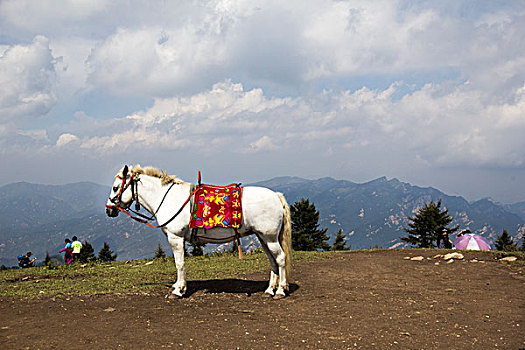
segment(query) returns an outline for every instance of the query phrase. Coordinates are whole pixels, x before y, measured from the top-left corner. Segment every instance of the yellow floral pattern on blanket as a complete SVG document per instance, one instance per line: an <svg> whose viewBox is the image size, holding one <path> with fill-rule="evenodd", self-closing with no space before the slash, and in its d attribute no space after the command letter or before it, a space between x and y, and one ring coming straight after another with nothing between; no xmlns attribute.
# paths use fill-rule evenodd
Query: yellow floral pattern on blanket
<svg viewBox="0 0 525 350"><path fill-rule="evenodd" d="M201 185L195 196L190 225L191 228L201 228L210 229L215 227L232 228L240 228L242 224L242 207L241 203L242 195L242 187L232 184L227 186Z"/></svg>

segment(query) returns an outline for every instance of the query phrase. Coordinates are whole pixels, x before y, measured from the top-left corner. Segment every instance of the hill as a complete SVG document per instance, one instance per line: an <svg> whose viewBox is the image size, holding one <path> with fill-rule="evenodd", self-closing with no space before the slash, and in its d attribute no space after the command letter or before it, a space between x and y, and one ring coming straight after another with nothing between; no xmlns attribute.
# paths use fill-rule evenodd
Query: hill
<svg viewBox="0 0 525 350"><path fill-rule="evenodd" d="M525 230L525 202L503 206L489 199L484 199L470 203L461 196L450 196L432 187L424 188L404 183L396 179L379 178L369 182L360 184L344 180L337 180L330 178L323 178L316 180L308 180L292 177L282 177L254 184L285 193L288 203L292 204L302 198L309 198L320 212L320 227L327 227L332 239L340 227L353 249L374 247L393 248L408 247L398 238L405 235L402 227L407 227L409 216L413 216L418 209L428 202L442 200L442 207L447 208L454 219L451 225L458 225L462 228L467 228L485 237L493 243L504 228L517 240L522 240Z"/></svg>
<svg viewBox="0 0 525 350"><path fill-rule="evenodd" d="M485 199L470 203L461 197L447 195L435 188L423 188L383 177L363 184L329 178L310 180L294 177L279 177L251 185L264 186L284 193L290 205L302 198L309 198L320 212L320 226L327 228L332 240L340 227L353 249L374 247L393 248L407 247L398 237L405 235L403 228L417 209L432 200L440 200L455 219L453 224L476 231L493 242L505 227L517 242L523 239L525 228L525 201L507 206ZM57 186L31 184L21 182L0 187L0 209L3 214L0 218L0 265L12 266L16 264L16 256L30 250L42 261L47 250L52 256L62 247L64 238L76 235L83 241L88 239L97 253L104 241L108 242L120 260L152 257L159 242L165 251L170 251L169 245L160 230L152 229L121 216L113 220L105 216L104 207L109 191L109 187L86 182ZM243 243L244 248L254 248L257 244L255 236L244 238ZM224 249L225 245L207 245L208 250Z"/></svg>

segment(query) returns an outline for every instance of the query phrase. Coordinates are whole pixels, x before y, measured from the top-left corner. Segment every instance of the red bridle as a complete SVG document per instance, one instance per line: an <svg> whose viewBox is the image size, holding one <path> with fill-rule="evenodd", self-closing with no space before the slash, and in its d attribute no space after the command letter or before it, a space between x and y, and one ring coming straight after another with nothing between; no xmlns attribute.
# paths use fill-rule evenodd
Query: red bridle
<svg viewBox="0 0 525 350"><path fill-rule="evenodd" d="M118 175L117 174L117 178L122 179L122 180L118 194L112 199L109 200L115 205L110 205L106 204L106 208L111 208L116 207L117 209L121 209L120 206L121 199L122 195L126 189L130 186L133 180L133 170L131 170L129 178L129 181L126 181L127 177L127 171L123 172L122 176Z"/></svg>
<svg viewBox="0 0 525 350"><path fill-rule="evenodd" d="M131 217L133 219L144 224L153 228L158 228L166 226L169 223L182 212L183 208L187 205L193 195L198 191L198 187L193 191L189 195L186 201L182 205L180 209L166 222L164 224L155 226L149 223L148 220L152 220L153 217L149 218L142 215L139 213L133 212L145 218L146 220L138 218L130 213L125 209L120 206L121 198L123 193L130 185L133 186L133 181L139 181L138 176L135 180L133 170L130 171L129 181L126 181L127 177L127 166L123 172L122 176L118 175L116 177L122 180L118 194L112 199L109 200L114 204L112 205L106 204L106 208L115 208ZM155 215L158 210L162 204L164 200L164 198L161 203L153 215ZM138 198L131 198L134 199L138 201ZM165 196L168 194L166 192ZM200 171L199 176L200 178Z"/></svg>

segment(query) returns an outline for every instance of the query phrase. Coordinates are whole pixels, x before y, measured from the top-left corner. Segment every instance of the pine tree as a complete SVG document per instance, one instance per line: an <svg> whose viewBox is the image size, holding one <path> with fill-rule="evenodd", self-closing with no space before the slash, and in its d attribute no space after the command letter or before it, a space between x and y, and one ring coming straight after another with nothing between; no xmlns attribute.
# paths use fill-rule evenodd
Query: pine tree
<svg viewBox="0 0 525 350"><path fill-rule="evenodd" d="M50 256L48 252L49 251L46 251L46 255L44 260L43 263L44 266L48 266L52 264L52 261Z"/></svg>
<svg viewBox="0 0 525 350"><path fill-rule="evenodd" d="M404 228L404 231L408 233L408 237L400 237L402 241L404 241L421 248L429 248L434 247L434 241L436 241L436 246L439 237L442 233L444 229L448 229L449 233L450 234L458 230L459 226L452 228L446 227L452 222L453 218L448 213L447 209L441 209L441 199L437 203L431 202L420 208L414 217L407 217L411 222L408 223L409 228Z"/></svg>
<svg viewBox="0 0 525 350"><path fill-rule="evenodd" d="M154 259L162 259L166 258L166 255L163 249L162 248L161 244L159 242L157 250L155 252Z"/></svg>
<svg viewBox="0 0 525 350"><path fill-rule="evenodd" d="M525 252L525 239L523 239L522 243L519 249L521 252Z"/></svg>
<svg viewBox="0 0 525 350"><path fill-rule="evenodd" d="M86 240L83 244L82 248L79 254L79 261L85 263L93 261L96 259L92 245Z"/></svg>
<svg viewBox="0 0 525 350"><path fill-rule="evenodd" d="M504 229L501 235L498 236L496 241L495 244L496 249L502 251L516 251L518 246L514 243L512 238L508 233L506 229Z"/></svg>
<svg viewBox="0 0 525 350"><path fill-rule="evenodd" d="M49 251L46 251L46 255L44 260L43 262L43 266L46 266L47 268L52 270L57 269L61 262L60 256L54 255L55 256L50 256L48 252Z"/></svg>
<svg viewBox="0 0 525 350"><path fill-rule="evenodd" d="M347 248L344 238L345 238L343 234L342 229L340 228L336 235L335 240L334 238L333 250L350 250L351 248L350 244Z"/></svg>
<svg viewBox="0 0 525 350"><path fill-rule="evenodd" d="M98 254L98 260L105 262L115 261L117 257L117 254L112 254L115 252L111 250L110 249L108 242L104 242L102 247Z"/></svg>
<svg viewBox="0 0 525 350"><path fill-rule="evenodd" d="M302 198L300 202L296 202L290 207L292 224L292 245L294 250L299 250L310 251L320 249L325 250L329 250L330 246L327 242L329 238L326 234L327 229L320 230L318 229L319 211L316 210L314 203L310 204L309 199Z"/></svg>

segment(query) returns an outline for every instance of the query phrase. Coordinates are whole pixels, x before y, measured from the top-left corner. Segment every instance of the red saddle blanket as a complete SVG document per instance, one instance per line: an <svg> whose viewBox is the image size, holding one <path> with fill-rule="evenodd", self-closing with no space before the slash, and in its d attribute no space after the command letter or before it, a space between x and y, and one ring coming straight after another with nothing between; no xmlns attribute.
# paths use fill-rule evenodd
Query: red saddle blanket
<svg viewBox="0 0 525 350"><path fill-rule="evenodd" d="M239 228L242 224L242 188L236 184L231 184L226 186L204 185L200 185L198 190L195 194L190 223L190 228L201 228L210 229L215 227L232 228Z"/></svg>

